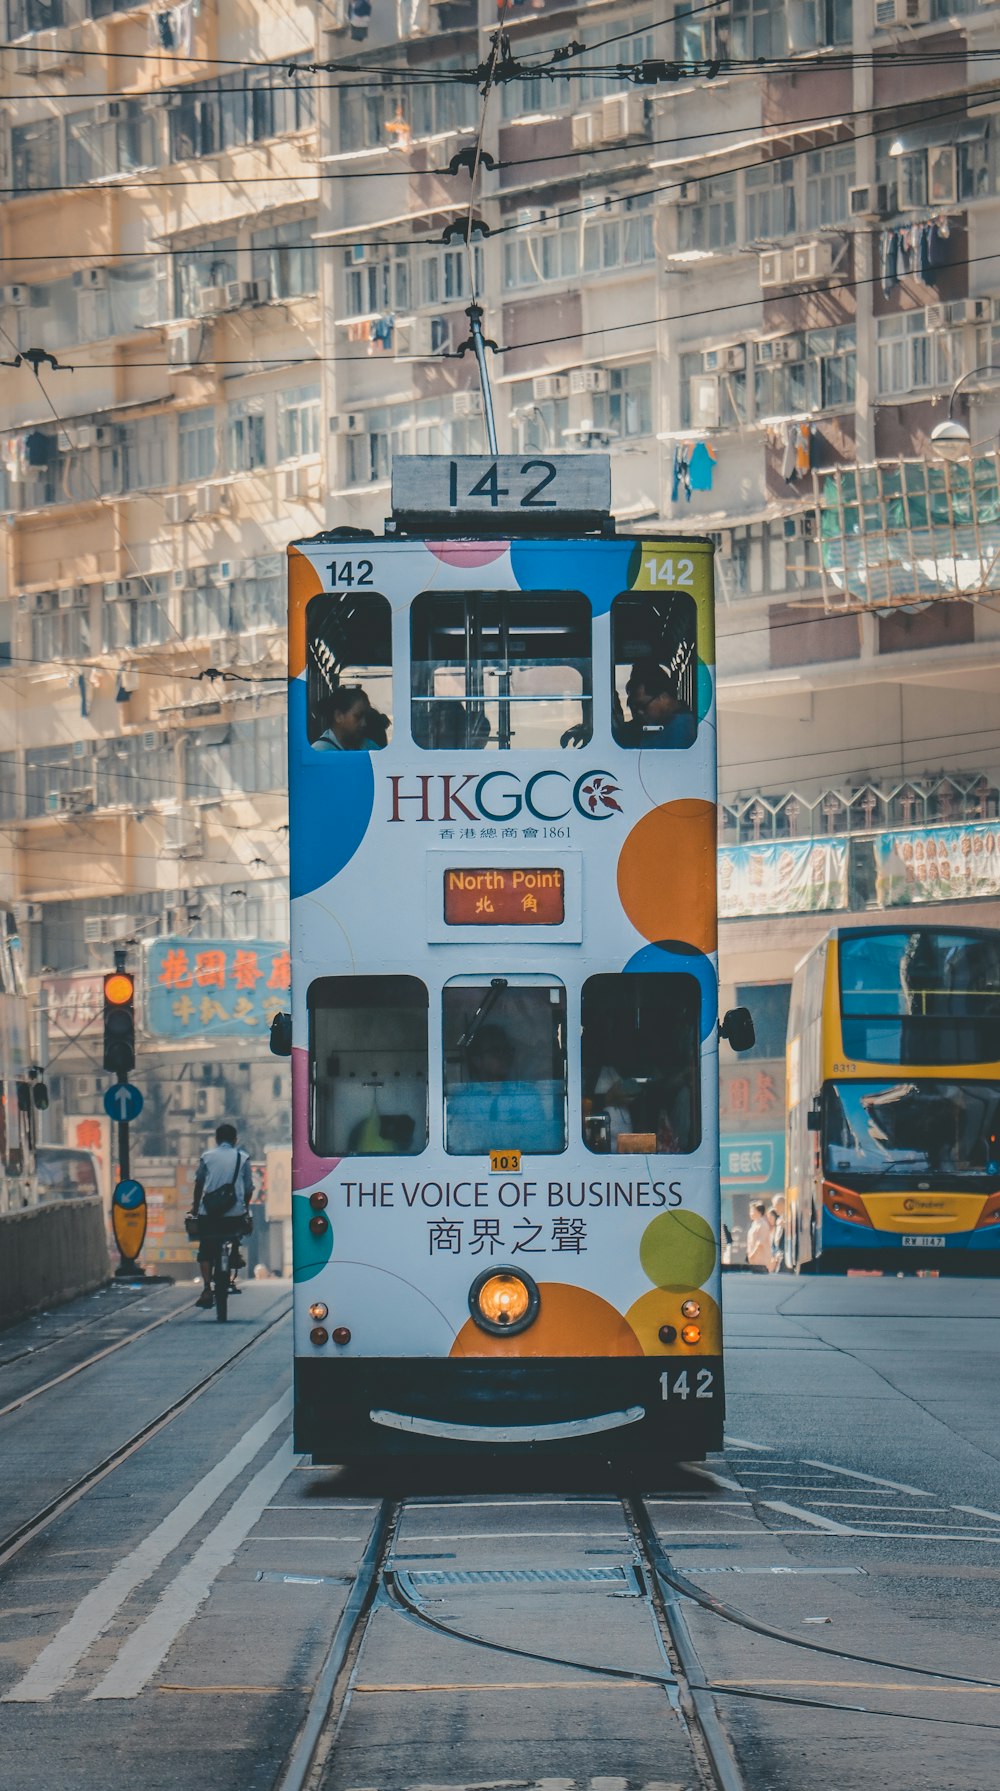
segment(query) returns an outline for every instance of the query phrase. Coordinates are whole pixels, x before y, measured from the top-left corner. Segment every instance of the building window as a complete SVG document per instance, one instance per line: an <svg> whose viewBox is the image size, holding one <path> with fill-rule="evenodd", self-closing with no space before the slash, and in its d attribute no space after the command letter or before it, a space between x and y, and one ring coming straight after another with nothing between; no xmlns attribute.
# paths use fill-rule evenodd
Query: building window
<svg viewBox="0 0 1000 1791"><path fill-rule="evenodd" d="M66 178L69 183L85 183L112 178L121 174L157 166L160 160L159 147L158 113L149 110L146 101L121 99L87 110L69 114L66 119Z"/></svg>
<svg viewBox="0 0 1000 1791"><path fill-rule="evenodd" d="M428 994L424 983L412 976L357 975L326 977L313 982L308 990L311 1144L323 1157L394 1156L417 1154L425 1148L428 1140Z"/></svg>
<svg viewBox="0 0 1000 1791"><path fill-rule="evenodd" d="M534 381L530 379L514 382L511 387L511 420L517 430L520 452L541 451L550 453L562 449L565 435L570 426L569 397L537 399L534 394Z"/></svg>
<svg viewBox="0 0 1000 1791"><path fill-rule="evenodd" d="M187 799L199 797L224 800L243 793L283 792L287 790L287 743L285 718L279 715L234 722L220 731L225 738L205 740L197 730L186 738L184 744L184 792Z"/></svg>
<svg viewBox="0 0 1000 1791"><path fill-rule="evenodd" d="M315 385L299 388L279 395L277 419L278 431L278 462L316 456L320 451L320 387Z"/></svg>
<svg viewBox="0 0 1000 1791"><path fill-rule="evenodd" d="M380 260L367 260L367 250L345 250L345 305L348 316L364 316L409 310L411 301L411 285L409 251L405 245L394 245L391 254Z"/></svg>
<svg viewBox="0 0 1000 1791"><path fill-rule="evenodd" d="M584 225L584 272L610 271L649 262L655 259L654 222L651 196L627 200L599 218L588 218Z"/></svg>
<svg viewBox="0 0 1000 1791"><path fill-rule="evenodd" d="M231 402L227 408L228 466L231 473L244 473L256 470L267 464L265 432L264 399L259 397Z"/></svg>
<svg viewBox="0 0 1000 1791"><path fill-rule="evenodd" d="M310 240L317 227L316 216L307 216L254 233L252 237L252 276L255 281L266 281L271 300L286 300L317 293L318 281L315 245Z"/></svg>
<svg viewBox="0 0 1000 1791"><path fill-rule="evenodd" d="M307 612L307 738L321 750L370 750L385 745L392 714L391 608L387 599L379 594L322 593L311 600ZM334 693L358 693L356 703L333 702Z"/></svg>
<svg viewBox="0 0 1000 1791"><path fill-rule="evenodd" d="M639 749L687 749L696 739L697 613L693 599L681 591L644 596L619 595L611 605L613 654L612 731L618 745Z"/></svg>
<svg viewBox="0 0 1000 1791"><path fill-rule="evenodd" d="M178 251L174 256L174 310L177 317L193 317L202 313L201 291L207 288L219 288L236 279L236 242L234 238L213 243L206 243L191 249Z"/></svg>
<svg viewBox="0 0 1000 1791"><path fill-rule="evenodd" d="M122 492L150 490L162 487L168 483L167 458L167 438L163 416L153 416L120 427L120 438L116 451L118 487Z"/></svg>
<svg viewBox="0 0 1000 1791"><path fill-rule="evenodd" d="M134 583L141 589L148 588L145 595L107 601L102 604L103 647L106 652L161 644L171 636L168 606L166 575L151 575Z"/></svg>
<svg viewBox="0 0 1000 1791"><path fill-rule="evenodd" d="M806 230L817 230L825 225L845 219L849 216L848 192L855 180L855 150L853 144L844 144L831 148L809 152L805 158L806 181L805 188L806 220L805 225Z"/></svg>
<svg viewBox="0 0 1000 1791"><path fill-rule="evenodd" d="M584 983L582 993L582 1134L586 1148L601 1154L688 1154L697 1148L701 1137L700 1094L700 986L692 975L657 972L594 975Z"/></svg>
<svg viewBox="0 0 1000 1791"><path fill-rule="evenodd" d="M170 159L178 163L303 130L315 123L315 102L309 75L285 64L266 66L249 78L240 73L218 76L204 83L193 83L176 89L171 93L170 128Z"/></svg>
<svg viewBox="0 0 1000 1791"><path fill-rule="evenodd" d="M856 374L856 332L853 324L833 329L808 331L805 336L805 349L810 375L813 407L823 409L842 409L854 405Z"/></svg>
<svg viewBox="0 0 1000 1791"><path fill-rule="evenodd" d="M606 392L593 394L591 401L591 418L596 428L605 429L620 439L651 435L653 426L652 411L652 367L649 361L611 368L608 374L608 388Z"/></svg>
<svg viewBox="0 0 1000 1791"><path fill-rule="evenodd" d="M552 112L566 105L572 96L576 97L577 83L557 82L542 76L503 83L499 91L500 117L505 121ZM531 41L531 59L541 66L549 61L554 50L560 47L561 39L533 37Z"/></svg>
<svg viewBox="0 0 1000 1791"><path fill-rule="evenodd" d="M750 241L780 237L794 233L796 226L796 212L794 178L796 165L789 157L745 171L745 207L746 239Z"/></svg>
<svg viewBox="0 0 1000 1791"><path fill-rule="evenodd" d="M342 154L356 153L359 149L404 148L414 139L472 127L476 123L478 100L474 87L454 81L439 80L407 89L389 87L383 92L373 92L345 84L339 89L339 147ZM464 61L445 58L435 65L443 76L464 68Z"/></svg>
<svg viewBox="0 0 1000 1791"><path fill-rule="evenodd" d="M11 134L12 185L15 191L36 190L59 185L60 179L60 119L47 118L27 125L13 127Z"/></svg>
<svg viewBox="0 0 1000 1791"><path fill-rule="evenodd" d="M549 749L584 745L592 734L591 651L591 608L588 600L576 593L533 591L522 593L427 593L415 597L411 610L412 732L416 744L428 748Z"/></svg>
<svg viewBox="0 0 1000 1791"><path fill-rule="evenodd" d="M522 975L456 978L442 990L442 1021L444 1060L445 1145L448 1154L487 1156L491 1150L511 1150L534 1154L558 1153L566 1149L566 996L564 987L550 978Z"/></svg>
<svg viewBox="0 0 1000 1791"><path fill-rule="evenodd" d="M554 218L550 220L542 216L538 221L519 230L503 244L503 282L506 289L517 289L574 277L578 274L579 256L579 222L575 218L562 225Z"/></svg>
<svg viewBox="0 0 1000 1791"><path fill-rule="evenodd" d="M705 373L705 350L680 354L680 409L681 427L685 429L709 427L738 428L748 420L748 390L746 369ZM708 425L697 407L710 400L709 409L719 418L716 425ZM692 385L695 380L701 383L696 387ZM711 379L715 384L706 384Z"/></svg>
<svg viewBox="0 0 1000 1791"><path fill-rule="evenodd" d="M696 204L677 206L678 246L681 251L695 250L703 252L720 251L735 245L737 239L736 216L737 182L735 173L728 173L699 181L699 197Z"/></svg>
<svg viewBox="0 0 1000 1791"><path fill-rule="evenodd" d="M29 819L63 809L93 807L96 799L94 763L90 742L80 742L51 747L29 748L25 754L26 777L26 794L25 815Z"/></svg>
<svg viewBox="0 0 1000 1791"><path fill-rule="evenodd" d="M906 395L918 388L950 386L963 370L962 336L960 331L928 331L925 309L877 319L877 384L880 395Z"/></svg>
<svg viewBox="0 0 1000 1791"><path fill-rule="evenodd" d="M180 413L178 425L178 482L182 484L202 481L212 477L216 469L215 412L210 406Z"/></svg>
<svg viewBox="0 0 1000 1791"><path fill-rule="evenodd" d="M60 608L33 615L31 621L31 650L33 659L41 662L79 657L91 653L91 637L89 605L82 607Z"/></svg>

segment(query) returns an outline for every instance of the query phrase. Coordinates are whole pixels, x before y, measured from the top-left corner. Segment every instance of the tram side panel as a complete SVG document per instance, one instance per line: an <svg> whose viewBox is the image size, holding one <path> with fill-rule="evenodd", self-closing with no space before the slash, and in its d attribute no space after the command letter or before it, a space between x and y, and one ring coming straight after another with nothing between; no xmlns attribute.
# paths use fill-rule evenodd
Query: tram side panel
<svg viewBox="0 0 1000 1791"><path fill-rule="evenodd" d="M431 542L297 543L290 552L290 753L293 995L293 1124L297 1446L327 1460L413 1447L576 1447L586 1439L610 1451L676 1453L719 1444L723 1409L719 1264L714 647L709 544L592 540L561 542ZM664 747L626 717L631 667L671 644L690 694L682 746ZM351 750L328 738L330 688L360 686L391 722L387 738ZM558 664L560 629L572 640L571 663Z"/></svg>

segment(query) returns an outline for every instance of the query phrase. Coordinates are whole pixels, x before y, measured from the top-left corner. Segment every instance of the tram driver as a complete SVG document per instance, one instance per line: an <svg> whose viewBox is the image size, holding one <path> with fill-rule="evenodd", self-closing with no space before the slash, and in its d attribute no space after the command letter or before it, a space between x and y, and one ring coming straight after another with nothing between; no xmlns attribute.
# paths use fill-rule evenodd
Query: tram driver
<svg viewBox="0 0 1000 1791"><path fill-rule="evenodd" d="M448 1099L448 1150L468 1154L496 1147L498 1139L516 1140L519 1149L540 1152L563 1148L561 1129L548 1112L535 1082L514 1078L514 1044L504 1027L494 1023L481 1024L465 1051L468 1080L451 1090Z"/></svg>

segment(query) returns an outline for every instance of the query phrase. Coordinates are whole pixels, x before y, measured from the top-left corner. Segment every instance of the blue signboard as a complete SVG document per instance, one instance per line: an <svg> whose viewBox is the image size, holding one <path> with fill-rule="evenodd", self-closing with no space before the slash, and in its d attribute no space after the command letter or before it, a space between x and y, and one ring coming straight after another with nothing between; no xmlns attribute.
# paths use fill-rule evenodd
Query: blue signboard
<svg viewBox="0 0 1000 1791"><path fill-rule="evenodd" d="M209 940L178 937L151 941L146 949L145 999L147 1032L154 1037L170 1039L222 1037L267 1039L271 1017L288 1006L291 981L289 946L278 942L253 940Z"/></svg>
<svg viewBox="0 0 1000 1791"><path fill-rule="evenodd" d="M749 1193L774 1194L784 1191L784 1137L782 1133L748 1134L722 1136L720 1143L722 1187L730 1193L742 1188Z"/></svg>
<svg viewBox="0 0 1000 1791"><path fill-rule="evenodd" d="M144 1100L141 1091L134 1085L126 1083L111 1086L105 1092L103 1098L104 1109L109 1117L120 1122L131 1122L137 1119L143 1108Z"/></svg>

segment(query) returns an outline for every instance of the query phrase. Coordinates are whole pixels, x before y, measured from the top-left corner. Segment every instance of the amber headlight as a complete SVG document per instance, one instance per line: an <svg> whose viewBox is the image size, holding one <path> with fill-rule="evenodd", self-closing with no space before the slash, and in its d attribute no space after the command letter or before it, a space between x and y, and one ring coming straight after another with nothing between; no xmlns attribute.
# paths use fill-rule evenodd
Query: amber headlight
<svg viewBox="0 0 1000 1791"><path fill-rule="evenodd" d="M495 1335L509 1335L524 1330L533 1322L539 1310L540 1298L536 1284L524 1271L507 1268L488 1269L476 1279L469 1292L469 1306L472 1317L483 1330Z"/></svg>

